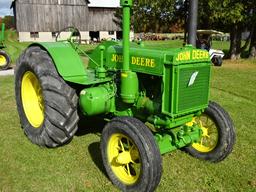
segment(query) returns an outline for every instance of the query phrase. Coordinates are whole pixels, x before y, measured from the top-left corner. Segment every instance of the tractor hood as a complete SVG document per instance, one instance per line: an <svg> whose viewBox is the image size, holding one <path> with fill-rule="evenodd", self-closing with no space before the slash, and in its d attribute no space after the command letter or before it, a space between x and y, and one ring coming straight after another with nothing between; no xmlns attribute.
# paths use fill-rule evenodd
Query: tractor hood
<svg viewBox="0 0 256 192"><path fill-rule="evenodd" d="M206 63L210 63L209 53L206 50L196 49L191 46L186 46L182 48L173 49L168 49L162 50L149 48L139 45L133 42L130 49L130 69L135 72L139 72L148 74L161 76L163 73L164 65L181 65L185 64ZM104 57L105 63L105 67L109 70L115 70L122 69L123 58L122 51L122 45L118 43L112 42L105 42L103 45L106 47ZM100 52L99 48L96 48L90 57L95 61L89 63L89 67L96 68L94 62L100 63L99 59L100 57Z"/></svg>

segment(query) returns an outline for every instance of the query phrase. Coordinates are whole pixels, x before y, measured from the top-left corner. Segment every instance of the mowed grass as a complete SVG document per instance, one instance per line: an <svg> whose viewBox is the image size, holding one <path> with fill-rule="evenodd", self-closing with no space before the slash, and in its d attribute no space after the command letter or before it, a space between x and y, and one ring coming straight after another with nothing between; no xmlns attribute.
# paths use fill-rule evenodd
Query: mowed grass
<svg viewBox="0 0 256 192"><path fill-rule="evenodd" d="M14 76L0 77L0 187L0 191L16 192L25 191L55 191L59 192L66 191L105 191L120 191L114 187L106 175L102 164L99 146L100 138L100 133L103 126L97 123L98 119L90 121L87 125L81 124L78 133L68 145L55 149L41 148L31 143L24 134L20 126L18 114L16 110L14 91ZM179 150L167 154L162 157L163 163L163 173L161 181L157 189L160 192L164 191L185 192L211 192L256 191L256 113L256 60L242 60L233 62L226 60L222 68L213 68L211 90L211 99L221 104L230 114L236 127L237 139L234 149L230 156L221 163L214 164L193 158L184 152ZM162 41L160 42L146 42L146 46L168 48L182 46L182 41Z"/></svg>

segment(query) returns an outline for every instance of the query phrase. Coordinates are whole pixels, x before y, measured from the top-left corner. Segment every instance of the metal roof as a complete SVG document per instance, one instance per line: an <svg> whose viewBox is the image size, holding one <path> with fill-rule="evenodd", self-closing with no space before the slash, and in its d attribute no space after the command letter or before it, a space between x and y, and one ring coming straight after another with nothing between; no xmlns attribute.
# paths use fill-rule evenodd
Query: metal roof
<svg viewBox="0 0 256 192"><path fill-rule="evenodd" d="M111 8L115 8L120 7L120 0L89 0L90 4L89 2L88 7L98 7Z"/></svg>
<svg viewBox="0 0 256 192"><path fill-rule="evenodd" d="M208 30L200 29L202 30L197 30L197 33L200 34L212 35L215 34L220 35L224 35L224 33L219 31L213 30Z"/></svg>

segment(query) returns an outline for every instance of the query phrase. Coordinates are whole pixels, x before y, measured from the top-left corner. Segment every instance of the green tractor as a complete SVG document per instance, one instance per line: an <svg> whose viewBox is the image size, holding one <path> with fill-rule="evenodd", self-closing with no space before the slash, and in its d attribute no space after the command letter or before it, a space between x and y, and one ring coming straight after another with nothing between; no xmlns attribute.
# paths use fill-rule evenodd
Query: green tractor
<svg viewBox="0 0 256 192"><path fill-rule="evenodd" d="M71 37L66 41L60 41L53 43L32 43L18 59L15 74L15 86L17 107L22 127L26 135L34 144L47 147L57 147L69 142L78 130L79 113L83 114L84 118L98 116L107 121L102 133L100 146L103 164L112 183L123 191L154 191L159 184L162 172L161 155L179 149L183 149L194 157L212 162L218 162L223 160L231 153L235 140L235 132L233 123L228 113L218 104L209 100L211 61L206 50L197 49L189 45L175 49L158 50L146 47L140 44L130 42L130 11L132 4L132 0L120 0L123 8L123 42L106 41L101 44L87 56L89 61L86 68L79 55L86 52L79 48L78 41L73 41ZM79 33L76 29L74 33L79 37Z"/></svg>
<svg viewBox="0 0 256 192"><path fill-rule="evenodd" d="M10 64L11 61L9 56L8 55L4 50L3 52L3 48L6 48L6 45L4 44L5 38L4 34L5 30L5 25L3 22L2 24L0 38L0 70L5 70L9 68Z"/></svg>

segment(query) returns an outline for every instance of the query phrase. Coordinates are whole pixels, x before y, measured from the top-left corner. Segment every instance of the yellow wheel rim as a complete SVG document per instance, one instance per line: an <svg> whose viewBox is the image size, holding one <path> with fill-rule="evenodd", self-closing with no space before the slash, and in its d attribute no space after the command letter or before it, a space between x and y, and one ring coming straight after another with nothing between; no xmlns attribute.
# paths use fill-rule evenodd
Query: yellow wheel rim
<svg viewBox="0 0 256 192"><path fill-rule="evenodd" d="M201 140L197 143L193 143L192 146L195 149L200 152L205 153L212 151L217 145L218 141L218 128L217 128L215 123L214 122L211 118L204 114L198 118L195 119L196 122L200 127L202 131L202 133Z"/></svg>
<svg viewBox="0 0 256 192"><path fill-rule="evenodd" d="M0 55L0 66L3 66L7 64L7 62L6 58L2 55Z"/></svg>
<svg viewBox="0 0 256 192"><path fill-rule="evenodd" d="M110 137L107 148L108 160L111 168L114 173L118 179L122 182L127 185L131 185L135 183L138 179L141 171L141 164L140 155L137 146L133 143L131 139L126 136L122 134L115 134Z"/></svg>
<svg viewBox="0 0 256 192"><path fill-rule="evenodd" d="M24 74L24 75L22 79L21 88L21 95L23 107L27 118L31 125L35 128L39 128L42 124L44 120L44 104L41 86L39 81L35 74L29 71Z"/></svg>

